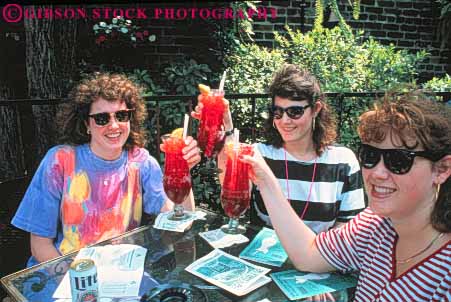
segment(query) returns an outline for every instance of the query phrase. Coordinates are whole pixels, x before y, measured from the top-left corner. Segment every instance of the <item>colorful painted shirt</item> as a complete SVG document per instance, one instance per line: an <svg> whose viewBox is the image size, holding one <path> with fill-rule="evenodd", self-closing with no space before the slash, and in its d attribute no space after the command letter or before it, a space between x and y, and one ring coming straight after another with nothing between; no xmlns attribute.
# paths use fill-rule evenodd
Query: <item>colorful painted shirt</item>
<svg viewBox="0 0 451 302"><path fill-rule="evenodd" d="M111 161L103 160L91 152L88 144L77 146L57 146L49 150L37 170L11 223L21 229L39 236L55 239L54 243L56 248L63 254L77 250L85 246L119 235L140 225L143 210L149 214L155 214L159 212L164 202L167 198L162 185L162 172L158 163L145 149L139 148L127 151L123 151L119 159ZM36 260L32 257L28 263L29 266L36 264Z"/></svg>

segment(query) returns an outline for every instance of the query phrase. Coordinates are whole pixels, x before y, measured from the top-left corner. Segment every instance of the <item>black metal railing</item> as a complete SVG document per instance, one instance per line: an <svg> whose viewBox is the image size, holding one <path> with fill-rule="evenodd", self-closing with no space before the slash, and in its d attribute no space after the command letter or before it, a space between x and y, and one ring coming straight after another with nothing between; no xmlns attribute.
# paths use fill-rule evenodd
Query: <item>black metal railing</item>
<svg viewBox="0 0 451 302"><path fill-rule="evenodd" d="M7 107L12 109L15 113L11 115L15 117L13 122L17 138L16 142L19 146L19 155L17 159L17 164L24 168L22 175L16 175L17 178L32 173L37 164L35 159L32 150L35 150L32 145L37 143L33 142L35 126L33 119L32 106L50 105L57 106L69 100L67 99L26 99L4 100L0 100L0 107ZM167 96L149 96L145 97L148 112L155 122L153 131L157 138L153 140L153 155L160 161L159 140L161 134L161 130L163 126L160 122L162 117L160 112L164 103L177 101L183 103L186 113L192 111L197 102L197 96L175 95ZM363 101L368 98L374 98L382 96L385 92L375 91L370 92L337 93L333 92L326 93L326 97L331 101L333 101L337 116L338 127L337 130L339 136L342 127L347 98L355 104L356 99ZM249 135L251 141L255 141L258 132L256 128L257 118L257 99L268 100L269 94L229 94L225 96L229 101L233 112L233 106L241 102L247 101L250 106L250 114ZM436 92L435 94L440 97L443 102L451 102L451 92ZM268 102L260 102L266 106Z"/></svg>

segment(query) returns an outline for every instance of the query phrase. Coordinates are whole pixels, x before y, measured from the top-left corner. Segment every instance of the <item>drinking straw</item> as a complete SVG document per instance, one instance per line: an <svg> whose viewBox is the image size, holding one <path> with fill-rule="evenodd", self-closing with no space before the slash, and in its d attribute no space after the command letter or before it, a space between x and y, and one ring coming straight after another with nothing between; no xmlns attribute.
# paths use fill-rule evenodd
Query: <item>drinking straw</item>
<svg viewBox="0 0 451 302"><path fill-rule="evenodd" d="M188 127L189 119L189 115L187 114L185 114L184 117L183 135L183 139L186 139Z"/></svg>
<svg viewBox="0 0 451 302"><path fill-rule="evenodd" d="M233 141L234 146L233 148L235 151L236 153L239 148L239 129L235 128L234 131L234 143Z"/></svg>
<svg viewBox="0 0 451 302"><path fill-rule="evenodd" d="M236 172L237 166L238 157L239 147L239 131L236 127L234 130L234 139L233 144L234 158L232 162L232 170L235 175L236 178L237 176Z"/></svg>
<svg viewBox="0 0 451 302"><path fill-rule="evenodd" d="M219 91L223 91L225 83L226 74L226 70L224 70L220 83L219 87Z"/></svg>

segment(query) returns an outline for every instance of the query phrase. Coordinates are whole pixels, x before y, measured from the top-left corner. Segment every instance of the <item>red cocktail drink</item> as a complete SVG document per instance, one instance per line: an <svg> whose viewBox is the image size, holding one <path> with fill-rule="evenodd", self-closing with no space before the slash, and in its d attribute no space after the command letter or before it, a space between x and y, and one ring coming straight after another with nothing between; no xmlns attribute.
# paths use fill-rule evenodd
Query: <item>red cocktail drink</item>
<svg viewBox="0 0 451 302"><path fill-rule="evenodd" d="M223 115L225 110L225 106L223 100L224 92L216 89L212 89L209 94L200 94L199 100L203 105L198 135L197 139L199 147L203 150L206 157L210 158L215 156L218 150L222 148L222 144L224 144L224 136L219 134L221 133L223 122Z"/></svg>
<svg viewBox="0 0 451 302"><path fill-rule="evenodd" d="M227 158L225 174L221 195L221 203L226 215L230 217L229 225L223 226L222 230L227 233L237 234L245 230L238 225L238 219L249 207L250 200L249 183L249 165L239 160L239 157L243 155L253 155L253 149L251 145L240 143L238 148L234 149L232 144L227 144L225 151Z"/></svg>
<svg viewBox="0 0 451 302"><path fill-rule="evenodd" d="M190 193L191 187L191 178L188 163L183 157L182 149L185 147L184 139L177 137L172 137L169 135L162 136L163 146L162 150L165 152L165 160L163 182L164 189L169 199L176 204L174 214L171 219L178 220L186 218L183 211L183 206L180 206Z"/></svg>

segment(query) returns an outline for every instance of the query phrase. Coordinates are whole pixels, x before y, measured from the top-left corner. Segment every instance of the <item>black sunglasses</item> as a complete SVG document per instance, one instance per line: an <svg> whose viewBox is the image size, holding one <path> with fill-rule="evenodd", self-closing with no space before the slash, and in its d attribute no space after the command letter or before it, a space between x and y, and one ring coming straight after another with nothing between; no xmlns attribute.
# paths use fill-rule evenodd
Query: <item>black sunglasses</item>
<svg viewBox="0 0 451 302"><path fill-rule="evenodd" d="M442 158L443 154L427 152L428 151L413 151L405 149L380 149L363 143L359 148L358 155L359 160L362 166L367 169L372 169L378 164L382 156L386 168L393 173L400 175L408 173L412 167L415 157L418 156L428 159L435 162Z"/></svg>
<svg viewBox="0 0 451 302"><path fill-rule="evenodd" d="M301 118L307 108L313 106L310 104L308 104L304 106L293 106L285 108L279 106L273 105L270 109L270 111L274 117L274 119L281 119L283 116L284 112L286 112L289 118L293 119L297 119Z"/></svg>
<svg viewBox="0 0 451 302"><path fill-rule="evenodd" d="M94 119L95 123L99 126L103 126L107 125L110 121L111 115L113 115L117 122L127 122L131 119L132 113L135 109L124 109L126 110L121 110L111 113L105 112L88 115L90 117Z"/></svg>

